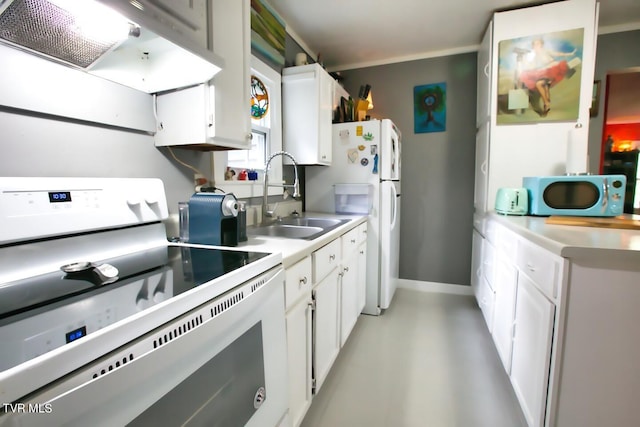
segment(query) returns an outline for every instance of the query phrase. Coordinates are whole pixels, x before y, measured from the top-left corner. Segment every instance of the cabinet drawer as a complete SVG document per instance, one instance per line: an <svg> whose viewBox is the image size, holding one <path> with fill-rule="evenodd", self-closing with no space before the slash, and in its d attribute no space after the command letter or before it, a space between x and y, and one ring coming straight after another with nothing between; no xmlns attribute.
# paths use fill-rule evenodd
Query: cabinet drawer
<svg viewBox="0 0 640 427"><path fill-rule="evenodd" d="M531 278L535 285L550 299L555 299L557 295L560 266L561 264L560 259L549 252L541 248L526 241L519 240L517 246L517 268Z"/></svg>
<svg viewBox="0 0 640 427"><path fill-rule="evenodd" d="M305 258L289 268L286 269L285 273L286 277L285 288L285 298L286 310L289 310L303 295L311 290L312 284L312 261L310 256L305 257Z"/></svg>
<svg viewBox="0 0 640 427"><path fill-rule="evenodd" d="M342 246L342 257L347 258L354 252L355 252L358 246L359 242L358 234L359 232L357 228L350 231L341 236Z"/></svg>
<svg viewBox="0 0 640 427"><path fill-rule="evenodd" d="M339 264L340 260L341 239L339 238L319 249L313 253L313 282L314 284L319 282Z"/></svg>

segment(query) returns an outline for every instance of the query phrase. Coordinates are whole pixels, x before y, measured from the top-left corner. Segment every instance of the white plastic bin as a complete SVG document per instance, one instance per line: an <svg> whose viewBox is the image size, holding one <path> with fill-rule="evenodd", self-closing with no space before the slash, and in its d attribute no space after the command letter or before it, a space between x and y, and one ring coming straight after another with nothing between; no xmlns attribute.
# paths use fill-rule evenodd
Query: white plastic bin
<svg viewBox="0 0 640 427"><path fill-rule="evenodd" d="M373 197L374 187L370 184L334 184L335 204L335 213L340 214L359 214L368 215L371 211L373 203Z"/></svg>

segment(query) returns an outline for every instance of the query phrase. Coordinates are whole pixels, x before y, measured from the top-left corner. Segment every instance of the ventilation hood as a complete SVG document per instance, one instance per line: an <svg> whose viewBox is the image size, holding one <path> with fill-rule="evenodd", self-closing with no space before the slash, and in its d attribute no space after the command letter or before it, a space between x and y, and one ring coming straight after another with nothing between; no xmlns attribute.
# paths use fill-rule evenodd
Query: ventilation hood
<svg viewBox="0 0 640 427"><path fill-rule="evenodd" d="M102 0L98 2L91 0L0 0L0 42L11 46L72 67L81 69L91 74L149 93L155 93L202 83L210 80L222 68L223 60L177 30L175 26L170 24L175 18L165 11L154 6L154 0ZM86 11L88 5L96 9Z"/></svg>

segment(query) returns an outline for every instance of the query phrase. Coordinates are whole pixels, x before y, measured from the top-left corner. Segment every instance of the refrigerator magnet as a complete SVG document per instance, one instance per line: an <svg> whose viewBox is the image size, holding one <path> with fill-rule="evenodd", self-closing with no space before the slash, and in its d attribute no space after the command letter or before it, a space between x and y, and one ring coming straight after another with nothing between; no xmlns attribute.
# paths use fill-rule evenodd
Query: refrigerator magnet
<svg viewBox="0 0 640 427"><path fill-rule="evenodd" d="M374 174L378 174L378 157L377 153L374 157L373 162L373 166L372 173Z"/></svg>
<svg viewBox="0 0 640 427"><path fill-rule="evenodd" d="M348 162L352 164L356 163L357 160L359 156L358 151L357 149L348 149L347 153L348 161Z"/></svg>
<svg viewBox="0 0 640 427"><path fill-rule="evenodd" d="M373 144L375 145L371 145L370 152L370 154L374 156L377 155L377 145Z"/></svg>
<svg viewBox="0 0 640 427"><path fill-rule="evenodd" d="M363 139L366 141L372 141L374 138L373 134L370 132L363 135Z"/></svg>
<svg viewBox="0 0 640 427"><path fill-rule="evenodd" d="M366 148L366 146L361 144L362 145L358 145L358 150L360 151L364 151Z"/></svg>
<svg viewBox="0 0 640 427"><path fill-rule="evenodd" d="M369 162L370 161L366 158L362 158L360 162L361 165L363 166L367 166Z"/></svg>

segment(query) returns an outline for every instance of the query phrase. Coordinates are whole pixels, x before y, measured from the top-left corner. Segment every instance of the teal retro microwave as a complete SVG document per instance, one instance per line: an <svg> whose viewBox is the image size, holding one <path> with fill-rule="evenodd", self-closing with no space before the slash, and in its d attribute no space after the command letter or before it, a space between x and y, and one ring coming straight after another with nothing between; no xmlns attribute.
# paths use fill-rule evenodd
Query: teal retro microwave
<svg viewBox="0 0 640 427"><path fill-rule="evenodd" d="M566 176L547 176L527 177L523 178L523 187L527 189L529 202L529 215L547 216L554 215L577 216L612 217L623 213L626 184L626 177L622 175L568 175Z"/></svg>

